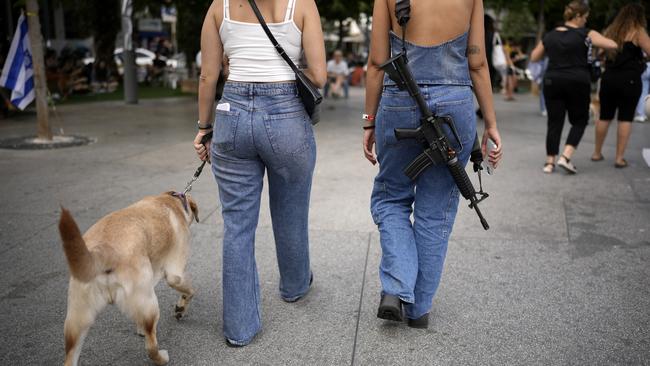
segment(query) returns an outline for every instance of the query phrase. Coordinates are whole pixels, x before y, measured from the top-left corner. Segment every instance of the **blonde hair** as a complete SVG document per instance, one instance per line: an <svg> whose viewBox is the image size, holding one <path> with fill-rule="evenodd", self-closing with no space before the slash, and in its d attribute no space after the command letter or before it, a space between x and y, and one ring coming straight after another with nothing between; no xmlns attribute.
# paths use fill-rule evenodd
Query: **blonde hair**
<svg viewBox="0 0 650 366"><path fill-rule="evenodd" d="M628 37L633 33L646 28L647 24L645 13L645 9L642 4L632 3L622 7L610 25L604 30L604 36L613 40L617 43L619 49L606 52L609 57L615 57L616 53L621 50Z"/></svg>
<svg viewBox="0 0 650 366"><path fill-rule="evenodd" d="M587 14L590 10L589 6L581 0L573 0L569 4L565 6L564 15L564 20L567 21L573 20L577 17Z"/></svg>

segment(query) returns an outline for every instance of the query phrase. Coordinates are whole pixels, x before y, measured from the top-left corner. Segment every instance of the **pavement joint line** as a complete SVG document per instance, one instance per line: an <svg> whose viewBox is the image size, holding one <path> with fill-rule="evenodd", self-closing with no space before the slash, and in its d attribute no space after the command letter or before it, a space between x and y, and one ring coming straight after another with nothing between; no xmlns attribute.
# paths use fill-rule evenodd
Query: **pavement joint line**
<svg viewBox="0 0 650 366"><path fill-rule="evenodd" d="M353 346L351 361L350 365L354 366L356 353L357 342L360 323L361 315L363 300L363 296L365 288L365 284L367 271L369 254L370 247L372 240L372 233L368 233L368 239L366 253L365 258L364 269L362 279L362 283L360 293L359 304L357 312L357 316Z"/></svg>
<svg viewBox="0 0 650 366"><path fill-rule="evenodd" d="M562 196L562 205L564 214L566 231L567 240L568 244L571 244L570 227L568 213L566 201L566 196Z"/></svg>
<svg viewBox="0 0 650 366"><path fill-rule="evenodd" d="M470 241L484 241L491 242L489 241L512 242L520 242L523 240L519 237L496 237L474 236L471 235L465 236L461 234L456 236L452 236L449 242L451 243L455 242ZM568 244L570 241L563 239L553 239L531 238L534 242L542 244Z"/></svg>

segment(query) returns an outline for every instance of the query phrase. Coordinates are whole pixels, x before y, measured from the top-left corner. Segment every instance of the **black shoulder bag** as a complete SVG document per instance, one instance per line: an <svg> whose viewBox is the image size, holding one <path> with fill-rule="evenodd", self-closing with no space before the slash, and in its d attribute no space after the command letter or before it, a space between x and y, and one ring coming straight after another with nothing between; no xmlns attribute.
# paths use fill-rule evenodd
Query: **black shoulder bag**
<svg viewBox="0 0 650 366"><path fill-rule="evenodd" d="M296 77L296 82L299 95L311 120L312 124L317 124L320 120L320 105L323 98L318 89L311 81L293 62L282 47L277 41L268 27L261 13L254 0L248 0L261 26L278 53L282 57L295 73Z"/></svg>

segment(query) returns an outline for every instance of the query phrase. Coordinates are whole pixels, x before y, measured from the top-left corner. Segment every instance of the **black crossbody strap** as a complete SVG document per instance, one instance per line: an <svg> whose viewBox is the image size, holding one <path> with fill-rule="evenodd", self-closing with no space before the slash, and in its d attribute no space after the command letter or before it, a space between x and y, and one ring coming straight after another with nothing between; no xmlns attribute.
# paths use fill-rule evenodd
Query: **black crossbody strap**
<svg viewBox="0 0 650 366"><path fill-rule="evenodd" d="M263 16L260 11L256 4L255 0L248 0L259 22L267 36L273 45L280 56L282 57L295 73L299 73L300 71L273 35L266 23Z"/></svg>

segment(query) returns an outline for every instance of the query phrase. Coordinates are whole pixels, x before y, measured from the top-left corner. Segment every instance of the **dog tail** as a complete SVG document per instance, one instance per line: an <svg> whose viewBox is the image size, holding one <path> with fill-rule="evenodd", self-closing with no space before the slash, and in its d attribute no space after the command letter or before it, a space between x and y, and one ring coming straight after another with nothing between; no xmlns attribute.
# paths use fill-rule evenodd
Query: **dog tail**
<svg viewBox="0 0 650 366"><path fill-rule="evenodd" d="M59 230L63 245L64 250L72 276L76 279L82 282L88 282L95 278L97 274L96 268L95 259L88 249L76 223L69 211L62 207L62 211L59 223Z"/></svg>

